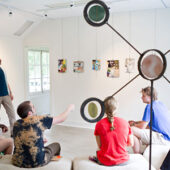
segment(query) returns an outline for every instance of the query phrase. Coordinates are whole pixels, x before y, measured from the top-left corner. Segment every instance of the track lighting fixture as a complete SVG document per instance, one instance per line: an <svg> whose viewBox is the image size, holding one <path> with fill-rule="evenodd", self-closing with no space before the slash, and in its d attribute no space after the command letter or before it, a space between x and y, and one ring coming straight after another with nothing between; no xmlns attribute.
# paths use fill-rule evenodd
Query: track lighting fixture
<svg viewBox="0 0 170 170"><path fill-rule="evenodd" d="M9 11L8 15L11 16L13 15L13 12L11 11Z"/></svg>

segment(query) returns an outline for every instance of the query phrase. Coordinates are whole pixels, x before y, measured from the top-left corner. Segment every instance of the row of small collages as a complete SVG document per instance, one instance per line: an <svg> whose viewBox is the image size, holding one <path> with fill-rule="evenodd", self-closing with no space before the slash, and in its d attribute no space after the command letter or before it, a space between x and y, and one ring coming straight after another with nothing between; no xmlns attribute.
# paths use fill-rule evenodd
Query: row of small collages
<svg viewBox="0 0 170 170"><path fill-rule="evenodd" d="M107 77L119 77L119 60L107 60ZM74 61L73 64L73 72L81 73L84 72L84 61ZM133 72L134 68L135 62L134 58L126 58L125 62L125 66L126 68L128 73L129 73ZM66 59L59 59L58 62L58 72L61 73L65 73L67 70L67 63ZM92 60L92 70L99 71L101 68L101 61L99 60Z"/></svg>

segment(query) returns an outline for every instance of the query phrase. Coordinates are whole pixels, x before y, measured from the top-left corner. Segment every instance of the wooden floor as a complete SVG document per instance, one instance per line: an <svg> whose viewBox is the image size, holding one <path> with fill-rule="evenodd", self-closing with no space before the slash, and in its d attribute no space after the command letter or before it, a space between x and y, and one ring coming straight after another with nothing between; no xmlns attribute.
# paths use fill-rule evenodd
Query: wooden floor
<svg viewBox="0 0 170 170"><path fill-rule="evenodd" d="M51 130L46 130L45 135L48 141L47 145L53 142L59 142L61 146L61 156L72 159L76 157L83 156L96 155L97 146L94 135L94 130L90 129L80 128L71 127L59 125L55 125Z"/></svg>

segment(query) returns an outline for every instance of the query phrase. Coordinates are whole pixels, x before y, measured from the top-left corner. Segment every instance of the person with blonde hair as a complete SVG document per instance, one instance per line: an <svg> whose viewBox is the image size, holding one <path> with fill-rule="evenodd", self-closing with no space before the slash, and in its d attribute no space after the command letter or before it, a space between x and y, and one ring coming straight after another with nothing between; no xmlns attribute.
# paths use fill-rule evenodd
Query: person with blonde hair
<svg viewBox="0 0 170 170"><path fill-rule="evenodd" d="M100 164L108 166L117 165L123 165L128 163L129 157L126 147L127 146L133 145L133 137L131 131L131 129L127 121L123 119L116 116L116 111L118 104L114 97L112 96L108 96L104 101L104 102L106 117L97 122L95 129L94 134L96 137L96 141L99 149L97 152L97 156L96 161ZM90 160L94 160L95 157L89 157Z"/></svg>
<svg viewBox="0 0 170 170"><path fill-rule="evenodd" d="M169 112L167 107L161 102L156 99L158 99L158 95L155 89L153 87L153 91L152 100L153 100L152 105L152 118L153 116L152 125L152 143L155 144L166 145L170 145L170 112ZM151 87L150 86L143 88L141 91L142 95L142 99L143 103L146 103L147 105L145 109L142 121L137 121L131 120L129 121L129 125L131 126L134 136L134 144L133 149L134 153L142 153L141 146L144 145L149 145L150 141L150 118L151 92Z"/></svg>

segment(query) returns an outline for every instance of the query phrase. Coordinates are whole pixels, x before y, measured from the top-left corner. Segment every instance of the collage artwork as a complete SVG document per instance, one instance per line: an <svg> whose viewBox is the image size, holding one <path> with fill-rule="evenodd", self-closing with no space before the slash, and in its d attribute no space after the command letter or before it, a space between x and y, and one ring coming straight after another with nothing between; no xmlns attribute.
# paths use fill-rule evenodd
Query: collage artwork
<svg viewBox="0 0 170 170"><path fill-rule="evenodd" d="M119 60L107 60L107 77L113 78L117 78L121 75L120 74ZM132 73L134 71L135 65L135 59L133 58L126 58L125 60L125 64L126 72L128 73ZM78 73L83 73L84 71L84 61L73 61L73 72ZM58 62L58 72L61 73L65 73L67 70L67 63L66 59L59 59ZM101 61L97 59L93 60L92 61L92 70L96 71L100 71L101 69Z"/></svg>

